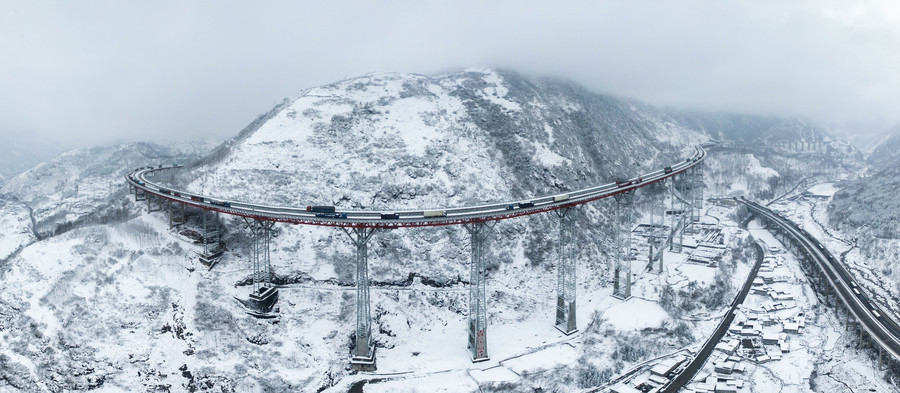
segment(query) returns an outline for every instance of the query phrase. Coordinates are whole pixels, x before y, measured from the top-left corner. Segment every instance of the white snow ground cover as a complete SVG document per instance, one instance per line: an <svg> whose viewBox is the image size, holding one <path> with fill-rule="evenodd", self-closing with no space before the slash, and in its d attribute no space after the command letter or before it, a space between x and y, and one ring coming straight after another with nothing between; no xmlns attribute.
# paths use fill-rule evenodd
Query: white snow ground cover
<svg viewBox="0 0 900 393"><path fill-rule="evenodd" d="M631 298L606 310L603 315L616 330L639 330L647 328L656 328L661 327L670 320L668 313L660 307L659 303L637 298Z"/></svg>
<svg viewBox="0 0 900 393"><path fill-rule="evenodd" d="M547 370L561 369L568 374L578 359L599 348L615 348L615 342L591 343L602 338L595 333L566 336L553 328L555 272L537 271L504 265L489 283L489 361L472 365L465 347L465 318L460 308L466 306L467 287L434 288L417 283L405 288L372 287L372 302L378 338L388 346L377 349L378 372L346 375L349 334L352 330L354 288L319 281L282 287L278 324L247 317L231 296L246 296L247 289L231 284L247 275L246 260L236 243L214 270L206 271L196 260L197 245L168 228L164 214L158 212L115 225L78 229L27 247L3 269L3 301L21 308L27 324L33 324L41 336L39 340L4 331L1 337L11 361L33 370L32 383L54 381L52 375L80 375L71 382L48 383L47 388L90 386L102 378L104 390L136 391L164 386L179 392L202 382L237 391L253 391L291 387L303 389L327 386L329 377L340 383L327 391L340 391L361 377L375 378L388 375L410 375L367 385L364 391L468 391L501 383L522 382L523 375L540 375L551 381L556 377ZM635 297L624 303L609 297L609 289L589 285L590 276L581 277L578 330L592 333L604 319L610 329L666 328L667 314L651 301ZM285 227L276 240L282 244L316 228ZM318 270L314 265L298 265L276 258L276 270L301 269ZM85 349L82 358L65 360L71 345ZM629 315L627 305L641 308L643 316L636 319ZM670 254L671 263L677 266L677 254ZM643 278L649 291L651 275ZM84 365L92 371L72 371Z"/></svg>
<svg viewBox="0 0 900 393"><path fill-rule="evenodd" d="M168 228L162 211L118 223L78 229L29 246L2 268L2 305L20 311L0 332L4 344L13 354L4 366L32 370L23 384L45 383L49 390L76 390L102 385L103 389L185 391L201 385L225 391L345 390L357 380L403 375L368 387L388 389L409 379L469 374L476 390L498 382L563 390L599 385L609 376L646 359L685 345L714 326L709 320L679 320L674 326L618 331L602 312L620 301L610 297L608 244L604 244L619 227L609 215L611 209L600 202L584 207L579 232L588 239L580 251L577 312L579 333L568 337L553 328L555 312L555 220L546 215L499 223L494 229L488 278L488 350L492 360L472 365L465 348L468 287L468 237L461 228L405 229L379 232L368 247L372 313L378 372L352 374L347 367L355 319L353 251L344 234L334 229L278 225L271 249L273 268L286 283L281 288L279 320L262 321L249 318L232 297L246 297L251 290L240 283L249 277L247 235L241 219L224 218L228 250L216 268L207 272L195 259L199 248L186 235ZM497 119L464 116L461 96L445 93L458 82L481 85L467 101L487 100L502 107L500 119L514 110L511 90L498 81L496 72L477 72L477 78L461 80L378 74L307 91L213 164L190 173L189 189L229 198L302 206L309 203L334 204L353 209L444 206L534 195L560 187L560 176L578 177L567 163L580 157L558 145L573 139L563 124L546 125L560 116L584 110L574 101L563 102L564 112L542 113L534 119L549 142L528 142L512 164L546 171L517 178L506 172L489 141L494 137L478 124ZM109 202L104 192L73 191L65 182L70 168L58 168L46 186L48 206L63 200L92 207ZM668 146L640 145L632 156L611 158L607 167L589 168L607 174L609 168L631 172L667 158ZM638 273L634 297L655 302L660 287L672 277L688 282L676 269L680 256L666 253L667 270L663 275ZM122 176L118 169L98 177L97 189L113 189ZM661 124L640 137L677 139ZM143 210L143 205L122 199L122 207L132 213ZM525 181L542 182L529 191L513 188ZM84 211L64 206L45 215ZM191 213L187 228L196 230L196 212ZM400 89L430 94L400 95ZM534 109L559 104L540 101ZM412 274L413 284L396 284ZM706 139L695 131L685 139Z"/></svg>
<svg viewBox="0 0 900 393"><path fill-rule="evenodd" d="M815 196L832 197L839 189L832 183L822 183L813 186L806 191Z"/></svg>
<svg viewBox="0 0 900 393"><path fill-rule="evenodd" d="M790 351L783 354L781 359L758 364L744 361L748 366L746 374L732 376L750 383L743 391L778 391L797 392L843 390L860 391L900 391L897 387L885 382L885 373L877 369L877 354L856 347L857 339L855 331L845 332L843 317L836 315L834 309L823 304L809 285L794 256L783 252L784 247L766 231L761 229L756 222L751 222L753 236L779 249L784 260L784 265L776 270L776 275L788 277L786 282L772 285L773 289L791 294L793 307L773 313L778 318L794 317L801 313L805 314L806 324L800 335L789 335ZM790 197L775 203L772 207L799 224L822 243L837 257L849 250L846 256L857 277L877 288L872 275L863 273L871 270L855 254L859 254L843 236L819 224L825 221L824 207L827 201L820 198L810 198L798 197L805 189L799 189ZM763 303L772 303L770 296L755 295L751 293L744 305L749 309L760 309ZM834 195L833 183L823 183L809 189L809 194L821 196ZM712 364L707 364L706 373L712 373Z"/></svg>
<svg viewBox="0 0 900 393"><path fill-rule="evenodd" d="M821 303L807 281L794 255L781 251L773 254L780 262L773 272L774 276L785 277L785 282L771 285L771 289L788 293L793 297L787 308L766 313L762 312L764 305L774 303L770 295L754 294L751 290L732 326L745 315L768 315L779 322L771 326L758 326L764 334L768 332L774 333L787 343L788 352L782 352L777 345L764 345L768 356L779 356L773 360L758 361L746 350L735 354L747 371L725 375L712 370L725 361L726 354L716 350L690 387L696 388L705 382L702 378L709 375L744 381L743 391L752 392L780 391L785 392L812 392L848 389L855 391L874 389L873 391L897 391L897 387L886 384L880 371L875 370L866 352L855 349L855 334L845 332L842 320L835 314L833 309ZM750 231L755 238L764 241L767 246L785 250L784 246L756 222L752 220ZM799 317L806 321L798 334L782 331L783 322ZM730 333L724 339L735 339L741 336Z"/></svg>
<svg viewBox="0 0 900 393"><path fill-rule="evenodd" d="M23 204L6 200L0 197L0 228L4 228L0 232L0 261L7 258L20 248L36 240L33 234L31 221L27 207Z"/></svg>

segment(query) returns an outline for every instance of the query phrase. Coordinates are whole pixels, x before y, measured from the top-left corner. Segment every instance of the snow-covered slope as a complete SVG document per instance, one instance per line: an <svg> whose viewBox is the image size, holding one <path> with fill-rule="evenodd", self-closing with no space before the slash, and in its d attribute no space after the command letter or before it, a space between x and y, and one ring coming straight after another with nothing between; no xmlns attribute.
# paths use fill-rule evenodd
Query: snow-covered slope
<svg viewBox="0 0 900 393"><path fill-rule="evenodd" d="M227 253L211 272L195 259L200 248L183 231L197 226L196 212L189 210L186 228L170 230L163 212L134 216L145 207L123 194L121 171L171 159L157 147L131 145L111 150L74 152L10 180L2 191L34 207L36 218L47 225L80 217L95 224L103 206L113 206L128 214L107 224L81 227L29 245L0 266L0 316L0 352L0 389L73 391L97 386L128 391L314 391L328 388L351 375L347 367L354 322L354 252L343 232L335 229L278 225L271 249L272 262L281 290L279 321L259 321L246 316L234 298L248 295L248 235L242 220L225 217ZM667 112L637 102L589 92L567 81L527 78L505 71L473 69L445 75L372 74L306 90L262 115L239 134L168 181L192 191L227 199L291 205L331 204L348 209L394 209L454 206L553 193L608 182L687 157L695 145L738 130L739 122L721 133L693 126ZM372 283L372 310L380 373L453 369L469 363L464 347L469 253L468 235L460 227L380 230L369 244L369 276ZM629 366L695 340L693 333L714 325L704 321L668 326L668 312L655 306L647 324L608 325L598 310L608 306L612 239L623 229L614 202L598 201L578 210L579 327L587 336L585 347L570 347L546 362L548 368L562 362L573 366L558 371L558 386L595 386ZM552 213L498 223L491 233L488 255L489 351L499 359L515 357L524 349L567 339L551 328L555 304L558 220ZM658 190L641 190L635 206L639 215ZM772 177L761 163L748 159L748 167L765 177Z"/></svg>
<svg viewBox="0 0 900 393"><path fill-rule="evenodd" d="M878 144L867 158L867 162L876 169L883 169L900 166L900 124L888 132L888 136Z"/></svg>
<svg viewBox="0 0 900 393"><path fill-rule="evenodd" d="M4 228L0 232L0 261L3 261L20 248L30 243L36 239L32 230L32 225L27 206L21 203L0 197L0 228Z"/></svg>
<svg viewBox="0 0 900 393"><path fill-rule="evenodd" d="M56 156L70 147L51 139L45 139L29 132L20 131L18 132L7 132L4 136L3 142L0 146L0 186L4 177L8 179Z"/></svg>
<svg viewBox="0 0 900 393"><path fill-rule="evenodd" d="M121 145L75 149L66 152L47 162L41 164L6 181L0 193L32 207L37 232L46 235L54 233L81 220L100 213L115 215L114 211L121 210L121 202L125 192L123 176L129 170L137 167L185 160L211 151L212 141L180 145L164 146L145 143L133 143Z"/></svg>
<svg viewBox="0 0 900 393"><path fill-rule="evenodd" d="M707 132L713 137L719 140L753 143L767 142L771 143L782 142L794 142L833 141L830 130L820 125L797 118L785 118L740 114L669 110L668 114L685 126Z"/></svg>
<svg viewBox="0 0 900 393"><path fill-rule="evenodd" d="M881 142L866 159L871 168L865 177L839 184L841 190L835 194L828 207L829 225L835 228L850 231L865 227L870 237L899 238L898 221L900 217L900 195L898 191L900 187L900 125L893 130L891 135Z"/></svg>
<svg viewBox="0 0 900 393"><path fill-rule="evenodd" d="M694 146L708 139L704 134L677 126L662 112L642 104L592 93L565 81L527 79L513 73L478 69L433 77L397 74L374 74L308 90L279 106L254 128L247 130L206 161L185 170L181 179L188 190L225 199L298 206L335 205L343 209L401 210L414 207L438 208L544 195L613 181L616 176L632 175L687 157ZM370 259L374 278L389 281L403 280L413 272L445 283L467 275L468 245L461 227L444 229L391 231L379 234ZM277 270L315 274L320 279L352 280L354 272L343 232L285 227L273 255ZM512 265L521 257L532 266L553 266L556 220L553 215L543 215L498 225L490 265L491 270ZM618 226L610 221L610 204L598 203L586 208L578 223L584 258L593 261L587 268L599 276L606 277L608 244L599 239L609 239ZM233 228L242 224L232 220Z"/></svg>
<svg viewBox="0 0 900 393"><path fill-rule="evenodd" d="M628 102L591 93L569 83L526 79L514 74L485 69L435 77L379 73L305 91L288 103L251 134L230 142L213 163L189 172L190 188L199 193L215 191L225 198L287 204L334 204L343 208L396 209L476 203L511 196L521 198L610 181L617 175L633 174L642 169L687 155L691 146L707 139L703 134L677 126L662 113L647 107L638 108Z"/></svg>

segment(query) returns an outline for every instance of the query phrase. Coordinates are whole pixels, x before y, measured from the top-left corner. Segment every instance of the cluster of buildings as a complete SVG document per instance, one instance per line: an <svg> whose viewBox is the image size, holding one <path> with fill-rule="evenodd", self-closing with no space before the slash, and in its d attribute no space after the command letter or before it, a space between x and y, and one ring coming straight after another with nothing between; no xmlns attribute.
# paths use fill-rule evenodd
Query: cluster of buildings
<svg viewBox="0 0 900 393"><path fill-rule="evenodd" d="M694 244L693 239L686 239L683 246L692 250L685 260L689 263L698 264L711 267L716 267L724 254L727 250L727 245L730 240L718 225L700 223L695 225L700 236Z"/></svg>
<svg viewBox="0 0 900 393"><path fill-rule="evenodd" d="M741 392L745 382L745 373L749 364L762 364L781 360L788 353L792 351L792 339L803 332L806 322L805 314L797 308L793 295L787 290L793 277L779 274L784 263L783 256L777 255L766 255L758 274L752 284L750 295L756 295L753 302L746 302L736 310L734 318L724 338L717 344L708 364L712 364L712 370L708 367L694 378L694 382L685 391L691 393L734 393ZM770 253L781 251L776 249L769 249Z"/></svg>
<svg viewBox="0 0 900 393"><path fill-rule="evenodd" d="M680 373L688 364L689 356L679 354L668 358L654 365L649 371L642 374L626 383L620 383L609 388L609 393L656 393L672 379Z"/></svg>

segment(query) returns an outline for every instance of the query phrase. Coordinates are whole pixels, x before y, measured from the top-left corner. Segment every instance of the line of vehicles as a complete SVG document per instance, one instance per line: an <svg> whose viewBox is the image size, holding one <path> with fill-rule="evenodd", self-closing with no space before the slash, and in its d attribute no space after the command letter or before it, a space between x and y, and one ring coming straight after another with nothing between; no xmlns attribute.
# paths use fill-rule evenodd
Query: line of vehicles
<svg viewBox="0 0 900 393"><path fill-rule="evenodd" d="M791 221L778 212L772 212L772 214L782 220L782 222L791 227L803 237L807 240L809 244L818 250L820 255L825 256L826 264L831 266L831 269L824 272L830 276L844 282L849 286L850 294L858 301L861 306L869 311L875 319L891 333L895 338L900 337L900 328L895 321L888 317L884 317L880 309L874 305L846 270L830 252L826 249L824 245L809 234L802 226ZM755 203L742 197L740 198L748 204L755 206L760 209L766 209ZM893 313L895 318L900 318L896 313Z"/></svg>
<svg viewBox="0 0 900 393"><path fill-rule="evenodd" d="M172 190L162 187L157 187L158 192L180 198L187 198L194 201L213 205L223 207L231 207L231 203L227 201L222 201L189 194L184 194L176 190ZM133 176L133 174L139 171L144 170L163 169L162 164L161 163L157 169L151 166L137 168L126 176L131 181L141 186L148 187L146 183L142 180ZM176 163L170 168L179 168L182 166Z"/></svg>
<svg viewBox="0 0 900 393"><path fill-rule="evenodd" d="M481 218L496 219L543 211L590 201L614 194L620 189L658 180L677 171L681 171L704 157L705 153L701 148L697 148L695 155L685 161L645 175L630 179L617 179L615 183L598 186L551 196L544 196L518 202L509 202L476 206L429 210L391 211L384 212L372 211L340 211L334 206L310 205L303 208L268 206L214 199L167 188L144 180L146 172L169 168L148 166L136 169L127 175L128 180L150 192L186 199L199 203L234 209L236 214L250 214L290 222L312 218L327 220L346 220L366 222L403 220L408 225L412 222L428 222L433 225L435 219L448 218L457 223L459 219Z"/></svg>

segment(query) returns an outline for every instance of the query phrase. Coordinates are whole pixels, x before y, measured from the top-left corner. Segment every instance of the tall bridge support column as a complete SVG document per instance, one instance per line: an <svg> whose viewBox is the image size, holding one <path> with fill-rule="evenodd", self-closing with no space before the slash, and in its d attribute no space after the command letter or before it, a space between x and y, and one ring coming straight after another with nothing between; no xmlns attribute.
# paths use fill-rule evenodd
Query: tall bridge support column
<svg viewBox="0 0 900 393"><path fill-rule="evenodd" d="M859 348L863 347L863 339L864 331L861 320L857 325L859 331L859 335L857 343L857 348Z"/></svg>
<svg viewBox="0 0 900 393"><path fill-rule="evenodd" d="M249 313L255 317L264 318L274 317L273 308L278 299L278 291L272 284L272 272L269 252L271 229L274 225L274 222L253 219L249 220L245 218L245 222L251 233L251 244L250 261L253 272L253 290L249 297L249 301L243 304L250 309Z"/></svg>
<svg viewBox="0 0 900 393"><path fill-rule="evenodd" d="M632 205L633 201L634 191L631 191L623 193L615 194L614 197L616 201L616 216L619 224L623 226L623 230L618 231L616 242L615 263L613 279L613 296L626 300L631 297L631 280L632 276L631 251L631 234L633 226L633 210Z"/></svg>
<svg viewBox="0 0 900 393"><path fill-rule="evenodd" d="M670 217L670 222L671 240L669 244L669 252L681 253L682 249L684 226L682 225L685 211L685 204L681 195L676 193L676 180L679 184L683 183L683 175L677 175L669 184L669 198L670 204L667 212Z"/></svg>
<svg viewBox="0 0 900 393"><path fill-rule="evenodd" d="M850 319L849 314L850 314L849 309L848 307L845 307L845 332L849 330L849 323Z"/></svg>
<svg viewBox="0 0 900 393"><path fill-rule="evenodd" d="M169 225L170 229L178 225L182 225L184 223L185 209L185 205L171 200L167 200L167 206L169 221Z"/></svg>
<svg viewBox="0 0 900 393"><path fill-rule="evenodd" d="M567 335L577 332L576 317L576 272L577 268L576 253L576 235L575 231L576 213L575 208L570 207L557 210L560 219L559 224L559 252L557 292L557 303L555 323L555 327Z"/></svg>
<svg viewBox="0 0 900 393"><path fill-rule="evenodd" d="M692 207L691 212L691 222L694 223L699 222L700 218L701 210L703 206L703 188L704 186L702 174L702 169L703 161L699 162L690 170L691 174L691 196L692 200L691 203Z"/></svg>
<svg viewBox="0 0 900 393"><path fill-rule="evenodd" d="M221 241L221 229L219 223L219 213L205 210L201 210L201 232L203 247L203 253L199 258L200 262L211 269L218 261L225 251Z"/></svg>
<svg viewBox="0 0 900 393"><path fill-rule="evenodd" d="M153 213L151 212L159 211L163 209L163 203L160 197L148 193L146 196L148 213Z"/></svg>
<svg viewBox="0 0 900 393"><path fill-rule="evenodd" d="M472 362L478 362L488 360L487 343L486 289L485 284L485 247L487 240L487 233L491 229L483 221L469 224L463 224L470 236L472 251L472 258L470 268L470 289L468 323L468 346Z"/></svg>
<svg viewBox="0 0 900 393"><path fill-rule="evenodd" d="M342 228L356 248L356 285L357 289L355 346L351 358L351 367L357 370L371 371L375 370L375 350L372 339L368 272L367 251L367 244L375 232L375 228Z"/></svg>
<svg viewBox="0 0 900 393"><path fill-rule="evenodd" d="M659 242L658 247L658 254L657 258L658 262L658 271L661 275L664 269L664 255L667 244L668 238L668 234L666 230L665 220L666 212L665 204L663 203L661 206L660 214L661 212L660 221L659 234L658 238Z"/></svg>
<svg viewBox="0 0 900 393"><path fill-rule="evenodd" d="M662 199L651 202L651 232L652 234L649 238L649 249L648 271L654 272L654 262L658 262L659 273L662 273L664 265L664 251L666 247L667 239L668 235L665 228L666 226L666 194L664 191Z"/></svg>

